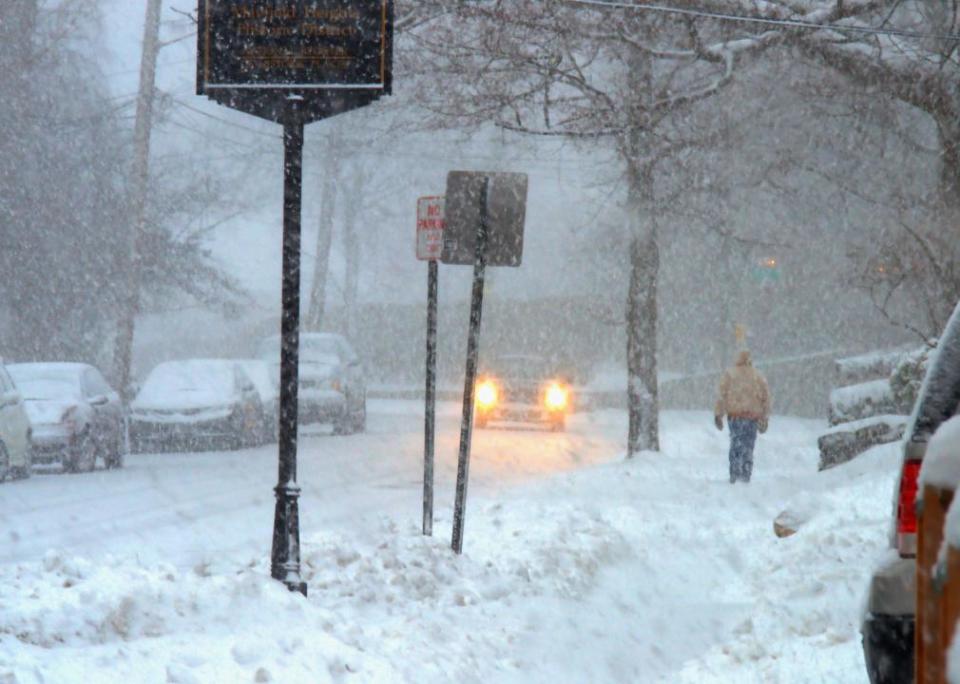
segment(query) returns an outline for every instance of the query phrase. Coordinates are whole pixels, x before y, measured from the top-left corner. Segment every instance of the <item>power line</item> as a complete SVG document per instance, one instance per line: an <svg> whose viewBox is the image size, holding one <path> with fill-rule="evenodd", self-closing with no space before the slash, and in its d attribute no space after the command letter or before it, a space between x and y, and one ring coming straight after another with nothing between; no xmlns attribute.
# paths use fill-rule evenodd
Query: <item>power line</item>
<svg viewBox="0 0 960 684"><path fill-rule="evenodd" d="M172 101L178 105L190 111L223 124L231 126L245 131L249 133L277 140L282 140L283 136L279 134L256 129L215 115L193 106L177 97L171 97Z"/></svg>
<svg viewBox="0 0 960 684"><path fill-rule="evenodd" d="M387 159L399 157L432 161L462 161L480 163L487 163L501 161L497 156L467 156L455 154L446 156L412 152L401 152L397 151L381 152L370 149L363 149L354 144L352 155ZM172 101L180 107L217 122L254 134L276 140L283 140L280 134L255 129L202 110L176 97L171 97ZM588 162L572 159L543 158L539 159L527 158L506 158L502 161L518 162L533 165L542 165L550 169L569 166L579 169L587 167L606 167L608 162ZM218 139L251 149L251 154L263 154L262 148L254 148L251 144L234 140L171 120L168 122L182 129L204 137ZM304 151L306 157L313 158L316 153L309 149Z"/></svg>
<svg viewBox="0 0 960 684"><path fill-rule="evenodd" d="M776 19L749 16L642 3L622 2L614 0L560 0L565 3L616 9L628 9L638 11L647 11L735 22L809 29L856 33L871 35L884 35L920 39L934 39L954 41L960 41L960 34L936 34L878 27L838 24L824 24L798 19Z"/></svg>

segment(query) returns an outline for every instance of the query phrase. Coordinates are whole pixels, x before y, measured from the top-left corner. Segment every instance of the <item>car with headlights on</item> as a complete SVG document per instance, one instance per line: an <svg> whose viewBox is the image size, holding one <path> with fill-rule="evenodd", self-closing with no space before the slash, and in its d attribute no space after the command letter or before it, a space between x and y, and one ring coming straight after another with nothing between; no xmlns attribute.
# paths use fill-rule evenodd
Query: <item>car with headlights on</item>
<svg viewBox="0 0 960 684"><path fill-rule="evenodd" d="M336 434L347 434L364 431L366 424L366 381L360 360L350 344L342 335L331 333L301 333L299 337L299 360L298 415L300 423L332 422ZM264 339L259 346L257 357L271 364L273 375L279 386L281 341L279 334Z"/></svg>
<svg viewBox="0 0 960 684"><path fill-rule="evenodd" d="M125 410L118 394L107 382L97 368L89 364L61 362L38 362L7 365L10 375L22 396L31 427L31 449L33 464L59 464L66 472L87 472L95 469L97 458L102 458L107 468L121 468L127 447Z"/></svg>
<svg viewBox="0 0 960 684"><path fill-rule="evenodd" d="M484 365L479 375L475 393L475 423L478 428L484 428L492 422L531 422L545 425L556 431L565 430L567 415L571 411L573 397L570 383L545 359L532 355L503 355Z"/></svg>
<svg viewBox="0 0 960 684"><path fill-rule="evenodd" d="M135 451L153 451L169 449L194 450L217 448L237 449L256 444L262 423L262 409L260 395L239 361L228 359L191 359L163 362L150 372L131 405L130 416L130 439Z"/></svg>
<svg viewBox="0 0 960 684"><path fill-rule="evenodd" d="M0 483L9 477L18 478L30 477L32 465L32 459L30 439L31 435L31 427L22 396L6 369L0 361Z"/></svg>

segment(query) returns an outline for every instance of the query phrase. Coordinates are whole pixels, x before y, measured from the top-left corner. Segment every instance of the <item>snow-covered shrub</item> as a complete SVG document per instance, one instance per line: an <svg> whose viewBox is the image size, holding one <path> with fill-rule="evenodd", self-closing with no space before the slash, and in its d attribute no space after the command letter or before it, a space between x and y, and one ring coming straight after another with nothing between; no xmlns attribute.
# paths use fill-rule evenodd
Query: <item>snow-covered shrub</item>
<svg viewBox="0 0 960 684"><path fill-rule="evenodd" d="M882 414L897 413L895 399L889 381L884 378L832 390L830 396L828 418L831 426L863 419Z"/></svg>
<svg viewBox="0 0 960 684"><path fill-rule="evenodd" d="M907 414L911 413L927 369L930 354L936 344L935 340L932 346L926 346L903 355L891 374L889 382L893 397L898 413Z"/></svg>

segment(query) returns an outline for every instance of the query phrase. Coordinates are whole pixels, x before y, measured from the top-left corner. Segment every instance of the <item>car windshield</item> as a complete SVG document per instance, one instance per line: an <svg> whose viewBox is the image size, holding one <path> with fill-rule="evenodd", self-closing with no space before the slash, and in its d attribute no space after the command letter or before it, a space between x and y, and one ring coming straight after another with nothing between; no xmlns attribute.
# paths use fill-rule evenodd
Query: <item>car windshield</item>
<svg viewBox="0 0 960 684"><path fill-rule="evenodd" d="M231 364L221 362L201 361L166 362L158 366L150 373L140 393L141 399L152 399L187 393L209 393L221 395L226 399L232 395L234 390L234 370Z"/></svg>
<svg viewBox="0 0 960 684"><path fill-rule="evenodd" d="M544 381L552 375L552 370L546 361L538 357L506 357L496 360L487 366L486 373L505 379L531 381Z"/></svg>
<svg viewBox="0 0 960 684"><path fill-rule="evenodd" d="M301 335L299 347L301 360L309 362L334 363L339 361L341 355L337 337L330 335ZM263 341L259 347L258 357L272 363L279 363L280 353L280 336L274 336Z"/></svg>
<svg viewBox="0 0 960 684"><path fill-rule="evenodd" d="M25 400L46 400L77 399L82 396L79 374L76 370L49 366L22 366L12 365L7 368L21 394Z"/></svg>

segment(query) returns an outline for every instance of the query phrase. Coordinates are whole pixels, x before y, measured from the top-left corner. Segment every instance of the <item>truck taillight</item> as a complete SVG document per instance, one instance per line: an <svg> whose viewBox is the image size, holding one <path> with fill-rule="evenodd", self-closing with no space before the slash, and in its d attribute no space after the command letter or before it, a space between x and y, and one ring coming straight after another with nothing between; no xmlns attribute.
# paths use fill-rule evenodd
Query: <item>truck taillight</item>
<svg viewBox="0 0 960 684"><path fill-rule="evenodd" d="M916 555L916 538L918 527L918 521L916 507L918 488L918 480L922 462L918 460L906 460L903 465L900 481L897 508L897 548L901 556L907 557Z"/></svg>

